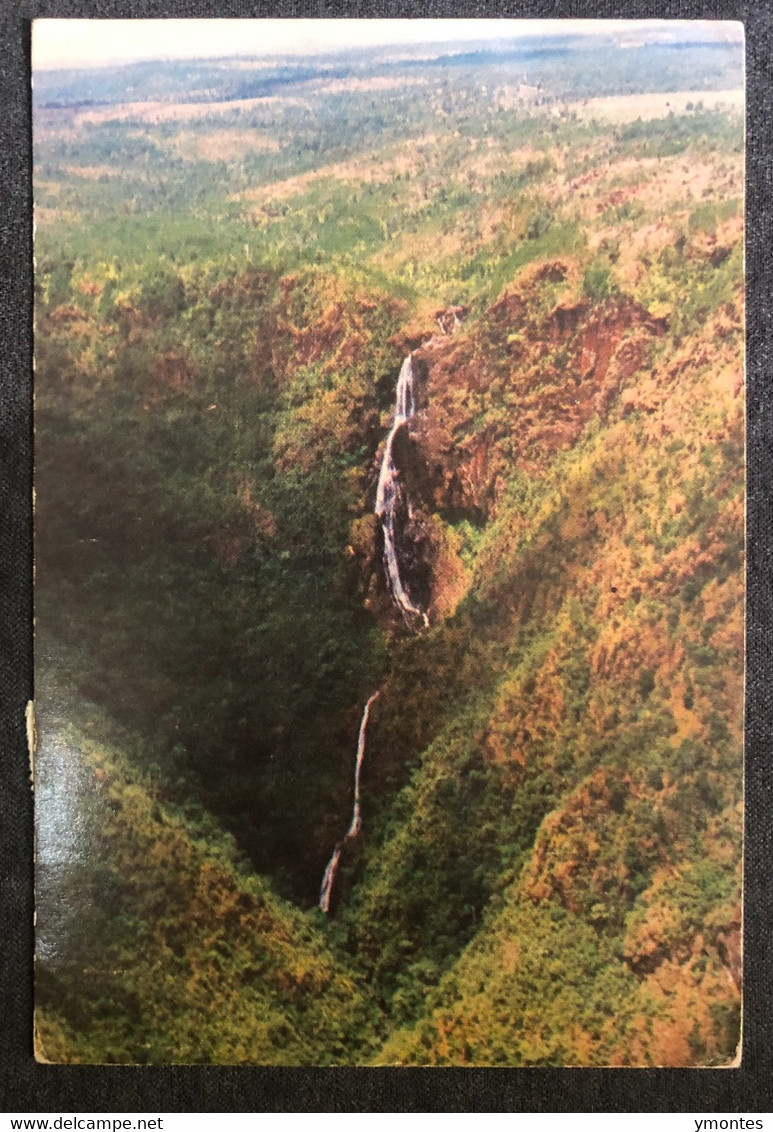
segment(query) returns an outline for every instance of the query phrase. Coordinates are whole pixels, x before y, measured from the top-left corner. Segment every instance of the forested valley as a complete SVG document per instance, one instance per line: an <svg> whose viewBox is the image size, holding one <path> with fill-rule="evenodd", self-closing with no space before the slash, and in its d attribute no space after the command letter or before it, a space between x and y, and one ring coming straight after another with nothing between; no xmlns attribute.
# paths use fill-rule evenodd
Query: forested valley
<svg viewBox="0 0 773 1132"><path fill-rule="evenodd" d="M733 41L622 44L599 36L276 59L195 61L35 73L34 90L36 342L37 1053L49 1061L301 1065L729 1065L740 1042L744 496L742 47ZM389 577L385 495L399 485L393 530L403 603ZM341 849L327 907L319 907L322 878L336 845ZM362 825L351 828L358 738Z"/></svg>

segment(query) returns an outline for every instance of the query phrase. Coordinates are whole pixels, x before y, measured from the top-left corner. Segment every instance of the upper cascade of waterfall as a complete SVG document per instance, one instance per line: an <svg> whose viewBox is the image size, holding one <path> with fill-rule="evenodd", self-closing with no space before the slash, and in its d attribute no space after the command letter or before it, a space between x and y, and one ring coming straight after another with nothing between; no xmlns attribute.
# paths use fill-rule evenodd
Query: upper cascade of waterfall
<svg viewBox="0 0 773 1132"><path fill-rule="evenodd" d="M411 599L401 576L396 529L396 520L398 508L405 503L410 513L410 501L405 499L399 471L393 456L394 441L398 432L415 414L414 374L412 353L403 361L397 383L394 421L387 438L377 486L375 512L381 521L384 539L384 559L386 574L392 596L409 627L414 627L416 619L420 619L425 627L429 627L428 614Z"/></svg>

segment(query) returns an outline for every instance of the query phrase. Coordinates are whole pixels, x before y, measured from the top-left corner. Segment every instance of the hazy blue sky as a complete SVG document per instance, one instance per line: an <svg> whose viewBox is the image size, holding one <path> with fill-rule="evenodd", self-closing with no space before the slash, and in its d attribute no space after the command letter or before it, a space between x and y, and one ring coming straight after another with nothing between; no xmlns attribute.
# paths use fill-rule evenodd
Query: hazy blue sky
<svg viewBox="0 0 773 1132"><path fill-rule="evenodd" d="M616 33L632 43L644 35L648 38L742 38L742 24L701 21L531 20L473 19L418 19L396 20L357 19L155 20L35 20L33 27L33 68L44 68L155 59L201 58L234 55L260 56L289 53L307 54L352 46L451 41L573 32Z"/></svg>

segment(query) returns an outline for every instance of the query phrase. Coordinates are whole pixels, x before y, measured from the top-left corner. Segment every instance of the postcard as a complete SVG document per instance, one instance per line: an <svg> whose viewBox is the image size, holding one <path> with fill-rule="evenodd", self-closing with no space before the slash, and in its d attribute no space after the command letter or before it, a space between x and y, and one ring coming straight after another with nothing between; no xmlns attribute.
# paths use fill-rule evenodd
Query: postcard
<svg viewBox="0 0 773 1132"><path fill-rule="evenodd" d="M703 21L336 20L44 20L33 23L36 585L36 1051L39 1061L102 1064L240 1064L290 1066L737 1066L742 993L744 470L744 44L741 24Z"/></svg>

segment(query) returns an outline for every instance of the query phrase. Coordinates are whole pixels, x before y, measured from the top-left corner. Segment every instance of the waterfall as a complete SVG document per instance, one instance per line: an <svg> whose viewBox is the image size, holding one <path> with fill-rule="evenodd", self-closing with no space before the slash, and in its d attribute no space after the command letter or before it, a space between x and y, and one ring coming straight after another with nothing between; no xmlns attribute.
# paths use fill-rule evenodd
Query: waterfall
<svg viewBox="0 0 773 1132"><path fill-rule="evenodd" d="M421 619L425 627L429 627L429 621L425 611L415 604L409 595L401 578L396 539L396 521L399 508L407 504L410 515L410 504L405 495L393 454L395 438L399 430L413 417L415 410L413 362L410 353L403 362L397 382L394 421L387 438L377 486L375 512L381 523L384 541L384 561L387 580L394 600L409 627L414 627L417 618ZM371 706L380 693L376 692L365 703L358 736L354 780L354 798L351 822L345 835L335 846L325 869L321 885L318 905L323 914L329 912L332 891L344 847L360 833L362 824L361 811L360 778L365 751L366 732Z"/></svg>
<svg viewBox="0 0 773 1132"><path fill-rule="evenodd" d="M321 886L318 906L323 913L328 914L333 886L344 846L358 835L362 826L361 813L360 782L362 765L364 757L367 725L371 706L379 695L378 691L370 696L365 705L362 716L358 736L354 782L354 801L351 821L348 829L342 840L337 843L326 866Z"/></svg>
<svg viewBox="0 0 773 1132"><path fill-rule="evenodd" d="M384 559L387 579L394 601L400 609L407 624L412 628L418 616L428 628L429 622L426 613L412 601L403 584L401 577L396 543L395 524L398 507L401 502L403 493L398 470L393 457L393 444L398 431L414 415L415 409L413 383L414 379L412 357L410 353L405 359L401 368L397 384L394 422L387 438L377 488L375 511L381 522L384 541Z"/></svg>

